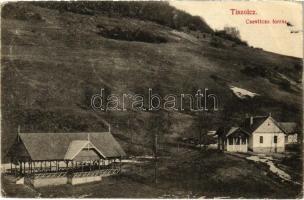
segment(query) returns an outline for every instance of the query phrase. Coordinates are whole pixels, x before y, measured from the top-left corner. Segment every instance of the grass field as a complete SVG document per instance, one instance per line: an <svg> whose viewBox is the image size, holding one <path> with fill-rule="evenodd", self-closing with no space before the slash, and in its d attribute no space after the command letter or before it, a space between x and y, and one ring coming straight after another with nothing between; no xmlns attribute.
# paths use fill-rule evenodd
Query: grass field
<svg viewBox="0 0 304 200"><path fill-rule="evenodd" d="M245 198L292 198L301 197L301 185L296 185L290 182L285 182L275 175L271 173L265 165L260 164L235 156L211 150L204 152L188 149L179 149L179 152L174 153L171 157L160 158L157 164L156 177L155 174L155 163L150 160L141 160L147 162L137 163L124 163L121 174L114 176L105 178L100 182L93 183L75 186L69 185L47 187L35 189L28 186L16 185L12 183L12 178L8 176L2 176L4 195L12 197L75 197L106 198L110 197L115 198L156 198L160 197L165 198L186 198L190 197L195 198L202 197L211 198L216 197Z"/></svg>
<svg viewBox="0 0 304 200"><path fill-rule="evenodd" d="M3 5L1 15L1 118L1 161L8 161L7 153L16 138L18 125L22 132L96 132L107 130L104 121L112 125L112 133L129 156L151 155L153 151L154 135L159 134L160 157L157 163L147 160L142 163L124 163L121 175L105 178L102 182L76 186L68 185L35 189L14 183L15 177L2 175L2 193L9 197L170 197L237 197L260 198L287 198L300 197L301 186L288 182L284 182L269 171L265 165L234 156L214 151L200 152L193 149L181 148L177 149L174 144L182 138L199 138L198 124L202 124L203 132L215 130L224 125L234 126L242 121L246 115L266 115L270 112L277 121L292 121L302 125L302 59L272 53L248 46L240 45L214 35L212 31L179 29L158 20L169 10L163 10L161 6L147 8L154 16L154 20L137 16L130 17L113 12L121 6L113 4L108 12L101 1L102 12L90 9L81 5L71 8L55 9L60 4L54 3L44 7L34 2L13 2ZM90 106L91 96L99 93L101 88L105 88L109 94L143 94L146 98L149 87L163 95L170 94L192 93L194 89L207 89L219 97L219 111L208 113L209 117L203 120L193 112L185 111L163 112L94 112ZM281 160L276 163L294 177L297 182L301 182L301 153ZM258 94L252 98L241 99L232 92L231 87L237 87ZM173 20L164 18L168 23Z"/></svg>
<svg viewBox="0 0 304 200"><path fill-rule="evenodd" d="M293 121L301 123L301 59L271 53L241 45L234 45L224 39L217 38L224 46L216 47L209 42L215 38L209 33L181 31L149 20L119 16L110 16L106 13L83 14L81 5L78 12L42 7L34 3L8 3L3 8L1 24L1 51L2 83L1 87L3 108L2 145L3 159L15 138L19 124L22 132L56 132L105 131L103 119L113 125L113 132L120 140L127 152L132 154L140 150L132 150L134 143L142 145L141 152L150 153L145 149L150 147L152 113L146 112L93 112L89 104L91 96L100 92L100 88L105 88L112 94L122 95L122 93L147 95L148 88L158 89L162 94L192 93L193 89L206 88L219 97L219 111L213 113L204 130L215 130L224 124L238 124L247 114L258 115L267 115L270 111L277 121ZM173 112L168 115L170 125L162 134L165 140L196 135L194 130L196 116L192 113L182 112ZM255 98L240 99L230 90L231 85L259 94ZM133 134L136 141L129 142ZM194 34L205 35L198 39ZM282 87L282 83L286 83L286 87ZM161 9L157 12L165 13Z"/></svg>

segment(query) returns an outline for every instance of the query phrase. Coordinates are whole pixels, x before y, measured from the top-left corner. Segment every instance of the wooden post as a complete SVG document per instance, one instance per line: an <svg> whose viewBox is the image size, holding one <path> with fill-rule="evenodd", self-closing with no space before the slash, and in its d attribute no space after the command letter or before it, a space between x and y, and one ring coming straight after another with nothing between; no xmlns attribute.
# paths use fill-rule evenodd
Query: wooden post
<svg viewBox="0 0 304 200"><path fill-rule="evenodd" d="M13 171L12 159L10 159L10 165L11 171L10 169L11 174L13 174L12 170Z"/></svg>
<svg viewBox="0 0 304 200"><path fill-rule="evenodd" d="M15 163L14 165L14 169L15 167L14 172L15 176L17 176L17 167Z"/></svg>
<svg viewBox="0 0 304 200"><path fill-rule="evenodd" d="M74 161L72 159L71 163L72 161L72 173L74 170Z"/></svg>
<svg viewBox="0 0 304 200"><path fill-rule="evenodd" d="M49 161L50 165L50 173L52 170L52 161Z"/></svg>
<svg viewBox="0 0 304 200"><path fill-rule="evenodd" d="M26 172L26 168L25 170L26 166L26 162L22 163L24 164L24 169L23 174L27 173Z"/></svg>
<svg viewBox="0 0 304 200"><path fill-rule="evenodd" d="M218 143L217 148L219 151L220 149L220 137L217 138L217 145Z"/></svg>
<svg viewBox="0 0 304 200"><path fill-rule="evenodd" d="M235 151L235 138L233 136L232 140L233 138L233 151Z"/></svg>
<svg viewBox="0 0 304 200"><path fill-rule="evenodd" d="M19 162L19 173L22 174L22 162L21 161L17 161Z"/></svg>
<svg viewBox="0 0 304 200"><path fill-rule="evenodd" d="M120 160L119 166L120 170L118 171L121 171L122 165L121 159L122 160L120 156L119 162Z"/></svg>

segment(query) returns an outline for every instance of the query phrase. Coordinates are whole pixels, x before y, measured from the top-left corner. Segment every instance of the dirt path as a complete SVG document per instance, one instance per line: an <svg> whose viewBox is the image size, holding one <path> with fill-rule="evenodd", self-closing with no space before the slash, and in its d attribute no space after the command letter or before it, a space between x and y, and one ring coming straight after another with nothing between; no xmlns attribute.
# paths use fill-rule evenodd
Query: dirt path
<svg viewBox="0 0 304 200"><path fill-rule="evenodd" d="M291 176L281 169L274 165L273 158L269 156L261 156L255 155L257 156L251 156L245 158L247 159L255 162L259 162L267 164L269 166L269 170L273 173L275 174L282 179L286 181L289 181L295 184L300 185L302 184L292 180Z"/></svg>

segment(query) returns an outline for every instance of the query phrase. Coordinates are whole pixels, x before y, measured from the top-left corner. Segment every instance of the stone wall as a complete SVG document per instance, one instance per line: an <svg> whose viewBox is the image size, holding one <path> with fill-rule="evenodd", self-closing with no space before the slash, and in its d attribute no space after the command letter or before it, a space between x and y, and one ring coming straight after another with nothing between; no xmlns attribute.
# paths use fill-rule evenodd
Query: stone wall
<svg viewBox="0 0 304 200"><path fill-rule="evenodd" d="M86 183L100 181L102 180L102 177L100 176L91 176L89 177L72 177L68 178L68 183L72 185L76 185Z"/></svg>
<svg viewBox="0 0 304 200"><path fill-rule="evenodd" d="M68 182L68 178L66 177L48 177L46 178L31 178L30 183L35 187L40 187L49 186L60 185L67 184Z"/></svg>
<svg viewBox="0 0 304 200"><path fill-rule="evenodd" d="M278 148L272 147L255 147L251 150L253 150L253 152L264 153L275 152L279 152L277 153L281 152L284 152L285 150L285 148L283 147L276 147Z"/></svg>

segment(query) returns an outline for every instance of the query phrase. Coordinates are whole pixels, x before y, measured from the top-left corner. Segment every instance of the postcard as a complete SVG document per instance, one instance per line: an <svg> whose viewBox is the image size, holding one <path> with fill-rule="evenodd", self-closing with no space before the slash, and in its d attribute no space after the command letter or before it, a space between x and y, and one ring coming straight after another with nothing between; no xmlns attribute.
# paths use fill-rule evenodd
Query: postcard
<svg viewBox="0 0 304 200"><path fill-rule="evenodd" d="M303 198L302 142L303 138L303 85L303 3L294 1L10 1L1 4L1 191L2 198L194 198L245 198L292 199Z"/></svg>

